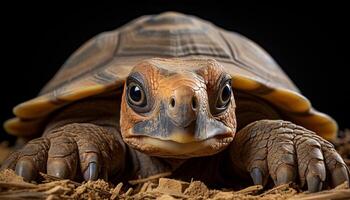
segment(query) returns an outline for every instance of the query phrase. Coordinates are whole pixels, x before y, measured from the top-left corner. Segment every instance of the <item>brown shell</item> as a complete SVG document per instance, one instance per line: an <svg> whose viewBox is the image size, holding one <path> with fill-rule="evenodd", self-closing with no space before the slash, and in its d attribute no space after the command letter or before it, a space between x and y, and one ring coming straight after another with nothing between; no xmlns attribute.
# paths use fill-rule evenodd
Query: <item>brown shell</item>
<svg viewBox="0 0 350 200"><path fill-rule="evenodd" d="M41 125L48 114L61 107L74 101L121 87L127 75L134 65L144 59L156 57L191 59L196 58L213 58L220 62L233 77L233 88L246 91L265 99L280 109L292 121L316 132L327 139L334 137L337 130L337 124L332 118L313 109L309 101L301 95L298 89L269 55L260 47L248 39L236 33L224 30L196 17L172 12L167 12L157 15L143 16L115 30L97 35L81 47L71 56L47 85L42 90L38 97L20 104L14 108L15 118L7 121L4 126L8 132L19 136L25 136L35 133Z"/></svg>

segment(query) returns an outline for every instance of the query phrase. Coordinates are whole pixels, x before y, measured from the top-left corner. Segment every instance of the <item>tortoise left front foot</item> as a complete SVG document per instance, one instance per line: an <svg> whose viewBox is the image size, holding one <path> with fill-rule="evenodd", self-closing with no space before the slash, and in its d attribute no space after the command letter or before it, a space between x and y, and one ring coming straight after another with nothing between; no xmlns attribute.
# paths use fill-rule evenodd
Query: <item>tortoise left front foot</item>
<svg viewBox="0 0 350 200"><path fill-rule="evenodd" d="M330 184L333 186L337 186L345 181L349 181L349 171L346 165L331 143L317 135L313 132L289 122L280 120L259 120L248 125L237 133L230 147L230 155L234 169L238 172L245 173L249 173L253 180L254 184L266 185L269 175L276 185L292 182L296 182L303 188L307 182L307 187L310 192L315 192L321 190L325 184Z"/></svg>

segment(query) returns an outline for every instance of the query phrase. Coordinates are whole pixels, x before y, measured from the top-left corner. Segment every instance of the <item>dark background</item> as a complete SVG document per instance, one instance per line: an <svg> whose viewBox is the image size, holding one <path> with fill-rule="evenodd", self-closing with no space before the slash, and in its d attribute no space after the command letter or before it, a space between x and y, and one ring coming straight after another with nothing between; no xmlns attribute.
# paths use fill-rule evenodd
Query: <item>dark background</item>
<svg viewBox="0 0 350 200"><path fill-rule="evenodd" d="M16 2L11 5L2 6L1 22L1 84L2 88L0 101L1 111L0 122L12 117L11 108L17 104L36 96L40 89L55 73L72 52L90 38L101 32L114 29L141 15L148 14L154 14L169 10L178 11L198 16L226 29L238 32L253 40L270 53L301 90L304 95L310 99L315 108L329 114L337 120L341 129L350 128L349 117L350 83L347 71L349 67L349 35L347 29L349 25L348 5L331 5L318 2L309 6L303 3L284 5L256 5L253 1L245 5L241 5L219 2L204 3L200 1L145 1L141 2L132 2L127 5L123 4L95 4L84 3L80 5L72 5L71 3L27 4ZM4 131L0 130L0 139L7 138Z"/></svg>

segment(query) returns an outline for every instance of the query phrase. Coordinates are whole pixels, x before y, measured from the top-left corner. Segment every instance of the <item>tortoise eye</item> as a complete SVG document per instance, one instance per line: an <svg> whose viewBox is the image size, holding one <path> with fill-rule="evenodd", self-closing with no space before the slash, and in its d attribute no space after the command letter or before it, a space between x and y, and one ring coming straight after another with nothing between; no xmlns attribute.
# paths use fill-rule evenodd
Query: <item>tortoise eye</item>
<svg viewBox="0 0 350 200"><path fill-rule="evenodd" d="M128 99L129 103L135 106L144 107L147 103L144 90L143 89L139 84L135 82L131 82L128 86Z"/></svg>
<svg viewBox="0 0 350 200"><path fill-rule="evenodd" d="M231 80L227 81L226 82L221 88L219 91L216 106L216 108L221 110L226 108L229 103L231 99L232 94L231 81Z"/></svg>

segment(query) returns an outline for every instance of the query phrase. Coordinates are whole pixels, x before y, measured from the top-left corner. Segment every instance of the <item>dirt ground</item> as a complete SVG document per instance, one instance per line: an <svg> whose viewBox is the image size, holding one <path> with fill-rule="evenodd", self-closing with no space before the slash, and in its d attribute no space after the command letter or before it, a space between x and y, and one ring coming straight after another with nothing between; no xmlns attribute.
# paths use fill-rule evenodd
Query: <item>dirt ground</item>
<svg viewBox="0 0 350 200"><path fill-rule="evenodd" d="M251 200L260 199L267 200L267 199L280 200L284 199L295 200L350 199L350 190L346 182L333 189L315 193L309 193L302 191L294 184L288 184L279 186L269 190L265 190L260 186L251 186L235 192L231 189L225 189L217 190L208 188L204 183L194 180L190 182L185 182L166 178L170 173L159 174L145 179L131 180L126 184L120 183L116 185L106 182L102 180L79 183L69 180L63 180L44 174L40 174L41 178L39 183L29 183L25 182L11 170L5 170L0 172L0 199L158 199L162 200L181 199L211 199L215 200L238 199ZM340 133L340 138L333 142L340 153L350 167L350 129ZM0 162L5 158L7 154L12 151L3 143L0 147Z"/></svg>

